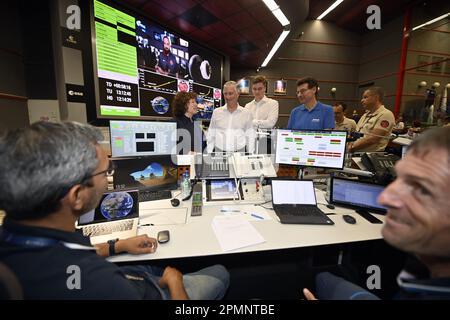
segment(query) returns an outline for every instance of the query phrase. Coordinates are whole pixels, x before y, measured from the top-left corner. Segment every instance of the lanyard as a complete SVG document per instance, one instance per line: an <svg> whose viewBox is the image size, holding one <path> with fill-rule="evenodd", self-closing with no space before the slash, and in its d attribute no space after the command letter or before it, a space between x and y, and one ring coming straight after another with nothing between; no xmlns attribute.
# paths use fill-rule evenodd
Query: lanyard
<svg viewBox="0 0 450 320"><path fill-rule="evenodd" d="M60 244L70 249L79 250L95 250L95 248L91 246L86 246L75 243L64 242L53 238L30 236L16 234L3 229L0 234L0 240L14 245L31 248L39 248L55 246Z"/></svg>

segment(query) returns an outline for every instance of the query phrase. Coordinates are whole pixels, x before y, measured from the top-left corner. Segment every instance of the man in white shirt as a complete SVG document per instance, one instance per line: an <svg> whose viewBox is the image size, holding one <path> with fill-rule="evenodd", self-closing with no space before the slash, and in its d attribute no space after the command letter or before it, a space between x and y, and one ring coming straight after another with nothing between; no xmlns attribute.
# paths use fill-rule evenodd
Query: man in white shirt
<svg viewBox="0 0 450 320"><path fill-rule="evenodd" d="M252 81L252 92L254 96L254 100L246 104L245 108L252 112L253 118L253 127L256 129L272 129L275 125L278 119L279 108L279 104L276 100L266 97L265 94L267 87L267 79L263 76L256 76Z"/></svg>
<svg viewBox="0 0 450 320"><path fill-rule="evenodd" d="M225 105L214 110L207 134L207 152L210 153L214 151L239 152L244 152L246 147L248 152L253 153L255 146L255 136L252 124L253 118L251 112L238 104L238 99L239 95L237 89L237 84L233 81L229 81L224 84L223 93L226 103Z"/></svg>

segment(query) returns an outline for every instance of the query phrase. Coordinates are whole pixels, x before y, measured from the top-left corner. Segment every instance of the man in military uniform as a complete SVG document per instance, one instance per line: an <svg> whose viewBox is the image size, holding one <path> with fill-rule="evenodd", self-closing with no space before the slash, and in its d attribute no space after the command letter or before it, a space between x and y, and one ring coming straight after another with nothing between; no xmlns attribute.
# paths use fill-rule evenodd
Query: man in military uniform
<svg viewBox="0 0 450 320"><path fill-rule="evenodd" d="M364 92L361 102L363 107L367 110L358 122L356 129L356 131L365 135L353 143L349 143L348 150L350 152L369 152L384 151L389 141L389 137L395 124L395 119L393 113L384 107L383 103L384 95L382 88L378 87L371 87Z"/></svg>
<svg viewBox="0 0 450 320"><path fill-rule="evenodd" d="M355 120L345 117L345 111L347 107L346 103L340 102L335 103L333 106L335 118L335 128L333 129L339 130L343 130L348 132L352 132L356 130L356 124Z"/></svg>

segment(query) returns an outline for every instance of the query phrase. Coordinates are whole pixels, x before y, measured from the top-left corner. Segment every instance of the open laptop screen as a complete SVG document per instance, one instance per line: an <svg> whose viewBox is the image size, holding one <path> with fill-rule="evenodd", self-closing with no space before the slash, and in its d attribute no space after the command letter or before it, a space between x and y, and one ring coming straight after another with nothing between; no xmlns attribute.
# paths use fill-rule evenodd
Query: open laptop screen
<svg viewBox="0 0 450 320"><path fill-rule="evenodd" d="M277 205L280 204L291 204L312 205L316 205L315 193L312 181L304 180L272 180L272 188L273 204Z"/></svg>
<svg viewBox="0 0 450 320"><path fill-rule="evenodd" d="M109 192L104 194L98 206L93 210L82 215L78 220L78 226L96 223L112 221L124 219L137 218L139 217L138 190L133 190L131 191L125 191Z"/></svg>

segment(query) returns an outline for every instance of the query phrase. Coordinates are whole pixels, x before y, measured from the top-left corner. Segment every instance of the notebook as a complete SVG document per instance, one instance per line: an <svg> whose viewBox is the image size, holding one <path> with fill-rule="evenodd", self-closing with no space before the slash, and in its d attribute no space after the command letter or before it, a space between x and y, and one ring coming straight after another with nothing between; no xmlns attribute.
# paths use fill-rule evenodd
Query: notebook
<svg viewBox="0 0 450 320"><path fill-rule="evenodd" d="M137 235L137 231L139 214L139 194L138 190L129 190L123 191L108 192L104 194L98 206L93 210L80 216L76 224L76 228L81 230L82 234L90 238L92 244L104 243L112 239L126 239Z"/></svg>
<svg viewBox="0 0 450 320"><path fill-rule="evenodd" d="M305 224L328 225L332 225L335 223L317 207L317 205L313 182L308 180L290 180L276 179L272 181L272 194L273 208L281 223L288 224Z"/></svg>

